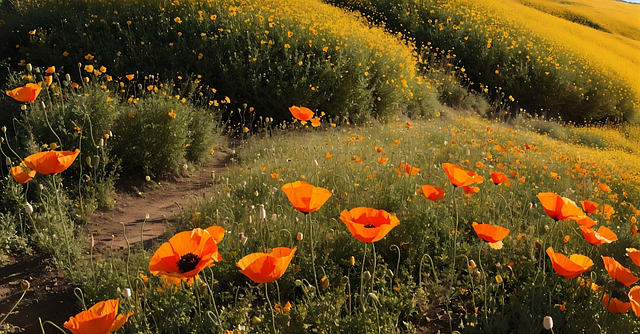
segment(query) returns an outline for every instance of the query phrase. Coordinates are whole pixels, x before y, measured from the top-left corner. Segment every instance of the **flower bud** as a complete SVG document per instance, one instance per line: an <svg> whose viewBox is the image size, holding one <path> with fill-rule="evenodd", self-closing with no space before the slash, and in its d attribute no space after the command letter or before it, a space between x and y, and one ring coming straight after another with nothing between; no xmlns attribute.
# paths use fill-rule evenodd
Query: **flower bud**
<svg viewBox="0 0 640 334"><path fill-rule="evenodd" d="M272 221L276 221L277 219L277 214L273 213L275 214L272 214L271 219Z"/></svg>
<svg viewBox="0 0 640 334"><path fill-rule="evenodd" d="M82 67L82 63L79 62L77 65L79 69L80 68Z"/></svg>
<svg viewBox="0 0 640 334"><path fill-rule="evenodd" d="M102 147L104 146L104 140L102 137L99 142L99 145L97 146Z"/></svg>
<svg viewBox="0 0 640 334"><path fill-rule="evenodd" d="M46 105L45 105L44 101L41 101L41 105L43 109L46 109Z"/></svg>
<svg viewBox="0 0 640 334"><path fill-rule="evenodd" d="M295 280L294 284L296 285L294 286L301 287L303 285L302 281L298 279L296 280Z"/></svg>
<svg viewBox="0 0 640 334"><path fill-rule="evenodd" d="M549 316L545 316L543 320L543 327L547 330L549 330L553 328L553 319Z"/></svg>
<svg viewBox="0 0 640 334"><path fill-rule="evenodd" d="M390 277L394 277L394 274L392 270L390 269L386 269L385 272L386 275Z"/></svg>
<svg viewBox="0 0 640 334"><path fill-rule="evenodd" d="M356 257L352 256L350 258L350 265L353 266L355 265L355 258Z"/></svg>
<svg viewBox="0 0 640 334"><path fill-rule="evenodd" d="M27 202L24 207L26 213L28 214L32 214L34 210L33 209L32 205L31 204Z"/></svg>
<svg viewBox="0 0 640 334"><path fill-rule="evenodd" d="M248 237L247 237L243 234L241 234L240 243L244 246L246 243L248 239Z"/></svg>
<svg viewBox="0 0 640 334"><path fill-rule="evenodd" d="M23 279L22 281L21 279L20 285L21 289L23 292L28 290L30 288L30 284L29 281Z"/></svg>
<svg viewBox="0 0 640 334"><path fill-rule="evenodd" d="M32 72L32 68L33 69L31 64L29 62L26 66L26 68L28 72Z"/></svg>
<svg viewBox="0 0 640 334"><path fill-rule="evenodd" d="M27 109L27 105L22 105L21 108L21 110L25 111Z"/></svg>
<svg viewBox="0 0 640 334"><path fill-rule="evenodd" d="M256 326L260 324L262 321L261 319L255 316L251 318L251 321L252 325Z"/></svg>
<svg viewBox="0 0 640 334"><path fill-rule="evenodd" d="M145 178L146 181L149 182L151 181L150 175L149 177L148 174Z"/></svg>
<svg viewBox="0 0 640 334"><path fill-rule="evenodd" d="M320 280L322 288L324 289L328 288L329 284L329 279L325 276L323 276Z"/></svg>
<svg viewBox="0 0 640 334"><path fill-rule="evenodd" d="M299 232L298 232L296 236L296 240L299 241L303 240L303 233Z"/></svg>
<svg viewBox="0 0 640 334"><path fill-rule="evenodd" d="M187 164L183 164L182 168L183 168L184 171L187 171L188 169L188 165Z"/></svg>
<svg viewBox="0 0 640 334"><path fill-rule="evenodd" d="M474 269L476 268L476 264L474 260L470 260L469 263L469 267L470 269Z"/></svg>
<svg viewBox="0 0 640 334"><path fill-rule="evenodd" d="M266 219L266 211L264 205L261 204L259 210L259 218L262 219Z"/></svg>
<svg viewBox="0 0 640 334"><path fill-rule="evenodd" d="M11 166L12 164L11 159L9 157L5 157L5 162L7 166Z"/></svg>
<svg viewBox="0 0 640 334"><path fill-rule="evenodd" d="M318 167L318 163L317 160L314 159L312 163L313 167Z"/></svg>
<svg viewBox="0 0 640 334"><path fill-rule="evenodd" d="M129 288L125 288L122 293L123 297L127 299L131 298L132 292L131 294L131 289Z"/></svg>
<svg viewBox="0 0 640 334"><path fill-rule="evenodd" d="M150 217L149 213L146 213L145 218L146 220L150 219Z"/></svg>
<svg viewBox="0 0 640 334"><path fill-rule="evenodd" d="M365 271L363 274L363 278L366 280L372 279L370 278L372 277L369 271Z"/></svg>
<svg viewBox="0 0 640 334"><path fill-rule="evenodd" d="M496 275L496 277L495 278L497 283L499 284L503 283L503 279L501 275Z"/></svg>
<svg viewBox="0 0 640 334"><path fill-rule="evenodd" d="M66 73L68 74L65 74L65 78L68 83L72 82L71 81L71 79L70 74Z"/></svg>
<svg viewBox="0 0 640 334"><path fill-rule="evenodd" d="M6 126L3 126L1 129L3 133L6 133L7 129Z"/></svg>

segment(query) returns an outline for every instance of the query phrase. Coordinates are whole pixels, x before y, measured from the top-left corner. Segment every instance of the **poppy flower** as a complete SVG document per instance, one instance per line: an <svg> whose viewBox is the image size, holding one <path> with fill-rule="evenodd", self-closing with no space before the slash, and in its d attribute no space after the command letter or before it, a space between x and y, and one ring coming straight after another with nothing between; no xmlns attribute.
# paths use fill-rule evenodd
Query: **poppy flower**
<svg viewBox="0 0 640 334"><path fill-rule="evenodd" d="M156 276L163 275L183 279L188 279L197 275L201 270L215 262L223 260L218 250L216 239L221 241L223 234L219 229L212 230L214 236L206 230L198 228L191 231L186 231L178 233L172 237L169 241L161 245L150 261L149 268L150 272Z"/></svg>
<svg viewBox="0 0 640 334"><path fill-rule="evenodd" d="M347 227L353 236L360 241L370 243L378 241L385 237L394 227L399 225L400 223L397 217L383 210L379 210L365 207L358 207L348 211L346 210L342 211L340 218Z"/></svg>
<svg viewBox="0 0 640 334"><path fill-rule="evenodd" d="M500 172L495 172L491 173L491 178L494 184L497 185L498 185L508 180L508 179L504 173Z"/></svg>
<svg viewBox="0 0 640 334"><path fill-rule="evenodd" d="M631 307L633 311L637 317L640 317L640 286L635 286L629 290L628 296L630 301Z"/></svg>
<svg viewBox="0 0 640 334"><path fill-rule="evenodd" d="M305 181L297 181L295 182L286 184L281 188L285 193L292 204L297 210L306 214L317 210L332 196L331 192L326 189L314 186Z"/></svg>
<svg viewBox="0 0 640 334"><path fill-rule="evenodd" d="M417 173L419 173L421 169L414 167L409 164L405 164L404 162L400 163L400 164L398 169L394 169L397 174L402 176L409 175L417 175Z"/></svg>
<svg viewBox="0 0 640 334"><path fill-rule="evenodd" d="M605 216L606 219L608 219L612 216L611 215L615 213L615 209L613 209L613 207L607 204L606 204L602 206L601 206L596 210L596 214L602 215Z"/></svg>
<svg viewBox="0 0 640 334"><path fill-rule="evenodd" d="M20 166L16 166L11 168L10 172L16 182L23 184L32 180L34 176L35 178L36 172L36 171L29 168L21 164Z"/></svg>
<svg viewBox="0 0 640 334"><path fill-rule="evenodd" d="M52 84L53 80L53 76L49 75L44 77L46 85L49 86Z"/></svg>
<svg viewBox="0 0 640 334"><path fill-rule="evenodd" d="M459 187L468 186L474 183L478 182L478 183L482 182L482 177L474 172L465 170L461 167L450 163L443 163L442 165L446 174L450 181L455 187Z"/></svg>
<svg viewBox="0 0 640 334"><path fill-rule="evenodd" d="M616 234L605 226L600 227L597 232L593 228L582 225L579 227L582 231L585 238L590 244L595 245L599 245L605 243L610 243L619 239Z"/></svg>
<svg viewBox="0 0 640 334"><path fill-rule="evenodd" d="M309 109L305 107L303 107L293 106L288 109L292 113L293 117L301 121L308 121L313 117L314 113L314 112Z"/></svg>
<svg viewBox="0 0 640 334"><path fill-rule="evenodd" d="M321 124L321 119L319 117L315 117L311 119L311 123L313 127L319 127Z"/></svg>
<svg viewBox="0 0 640 334"><path fill-rule="evenodd" d="M594 263L591 259L585 256L577 254L574 254L569 257L559 253L555 253L552 247L549 247L546 251L552 262L553 267L556 272L561 276L567 279L572 279L585 272L589 270Z"/></svg>
<svg viewBox="0 0 640 334"><path fill-rule="evenodd" d="M610 277L617 280L627 287L637 282L640 278L636 277L629 269L623 266L617 261L611 257L601 256L604 263L606 269Z"/></svg>
<svg viewBox="0 0 640 334"><path fill-rule="evenodd" d="M284 247L278 247L273 249L271 253L252 253L240 259L236 266L240 268L240 272L256 283L266 283L274 281L280 278L285 272L294 255L297 247L291 249Z"/></svg>
<svg viewBox="0 0 640 334"><path fill-rule="evenodd" d="M599 183L598 186L599 187L601 191L606 192L610 192L611 190L608 186L607 184L603 183Z"/></svg>
<svg viewBox="0 0 640 334"><path fill-rule="evenodd" d="M474 194L479 192L480 190L480 188L478 187L463 186L463 189L466 194Z"/></svg>
<svg viewBox="0 0 640 334"><path fill-rule="evenodd" d="M626 255L630 257L634 264L640 266L640 250L638 250L634 248L626 248Z"/></svg>
<svg viewBox="0 0 640 334"><path fill-rule="evenodd" d="M617 298L612 298L610 301L610 299L605 292L604 294L602 304L603 308L607 307L607 303L608 304L608 308L607 309L609 313L617 314L626 312L630 309L632 308L632 304L629 302L623 302Z"/></svg>
<svg viewBox="0 0 640 334"><path fill-rule="evenodd" d="M25 86L16 88L10 91L7 91L6 94L16 100L22 102L32 102L36 99L40 92L42 88L42 82L36 83L38 84L30 83L26 84Z"/></svg>
<svg viewBox="0 0 640 334"><path fill-rule="evenodd" d="M580 201L584 210L586 213L590 214L594 213L599 205L600 204L590 201L586 200L584 201Z"/></svg>
<svg viewBox="0 0 640 334"><path fill-rule="evenodd" d="M421 187L422 193L428 200L435 201L440 199L444 197L445 193L443 189L429 185L424 185Z"/></svg>
<svg viewBox="0 0 640 334"><path fill-rule="evenodd" d="M49 67L44 71L48 74L51 74L55 73L55 66L51 66Z"/></svg>
<svg viewBox="0 0 640 334"><path fill-rule="evenodd" d="M133 313L129 313L126 315L118 314L119 298L99 302L87 310L79 313L76 316L70 317L68 321L64 323L64 327L75 334L108 334L117 331L128 319Z"/></svg>
<svg viewBox="0 0 640 334"><path fill-rule="evenodd" d="M134 76L134 74L129 74L125 76L128 80L133 80Z"/></svg>
<svg viewBox="0 0 640 334"><path fill-rule="evenodd" d="M412 129L413 128L412 124L408 121L406 121L406 125L410 128Z"/></svg>
<svg viewBox="0 0 640 334"><path fill-rule="evenodd" d="M68 151L49 151L36 153L31 155L24 159L23 164L41 174L46 175L59 173L69 168L80 152L77 148L74 152Z"/></svg>
<svg viewBox="0 0 640 334"><path fill-rule="evenodd" d="M378 162L381 164L385 164L388 160L389 159L383 156L382 155L379 159L378 157Z"/></svg>
<svg viewBox="0 0 640 334"><path fill-rule="evenodd" d="M510 230L506 228L500 226L488 224L479 224L475 223L471 226L473 226L474 230L480 239L488 242L491 247L495 249L501 249L503 245L502 240L509 234Z"/></svg>
<svg viewBox="0 0 640 334"><path fill-rule="evenodd" d="M574 202L569 199L553 193L539 193L537 196L541 203L546 214L554 220L578 220L583 219L586 215Z"/></svg>
<svg viewBox="0 0 640 334"><path fill-rule="evenodd" d="M594 220L587 216L584 216L583 218L576 220L576 223L581 226L586 226L584 227L590 228L595 225L597 224Z"/></svg>
<svg viewBox="0 0 640 334"><path fill-rule="evenodd" d="M638 229L636 225L632 225L630 229L630 230L633 235L640 236L640 232L638 232Z"/></svg>

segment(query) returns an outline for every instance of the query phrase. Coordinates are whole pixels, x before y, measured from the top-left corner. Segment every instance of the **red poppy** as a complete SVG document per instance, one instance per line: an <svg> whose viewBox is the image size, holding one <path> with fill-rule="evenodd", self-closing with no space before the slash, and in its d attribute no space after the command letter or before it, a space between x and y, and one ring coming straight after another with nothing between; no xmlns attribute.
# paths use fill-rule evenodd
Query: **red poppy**
<svg viewBox="0 0 640 334"><path fill-rule="evenodd" d="M587 215L571 200L553 193L539 193L537 196L543 206L545 213L554 220L578 220L582 219Z"/></svg>
<svg viewBox="0 0 640 334"><path fill-rule="evenodd" d="M638 250L634 248L626 248L626 255L630 257L634 264L635 264L638 266L640 266L640 250Z"/></svg>
<svg viewBox="0 0 640 334"><path fill-rule="evenodd" d="M630 289L628 296L630 301L631 307L633 311L637 317L640 317L640 286L635 286Z"/></svg>
<svg viewBox="0 0 640 334"><path fill-rule="evenodd" d="M129 313L126 315L118 314L119 298L99 302L87 310L79 313L76 316L70 317L68 321L64 323L64 327L75 334L108 334L117 331L128 319L133 313Z"/></svg>
<svg viewBox="0 0 640 334"><path fill-rule="evenodd" d="M309 109L305 107L303 107L293 106L288 109L292 113L293 117L301 121L308 121L313 117L314 113L314 112Z"/></svg>
<svg viewBox="0 0 640 334"><path fill-rule="evenodd" d="M65 170L71 166L80 151L77 148L74 152L68 151L47 151L33 154L24 159L23 164L41 174L46 175L59 173Z"/></svg>
<svg viewBox="0 0 640 334"><path fill-rule="evenodd" d="M474 232L475 231L479 238L489 243L492 248L498 249L502 248L502 240L509 234L510 230L506 228L500 226L488 224L481 224L473 223Z"/></svg>
<svg viewBox="0 0 640 334"><path fill-rule="evenodd" d="M482 177L474 172L465 170L461 167L450 163L443 163L442 165L446 174L451 182L455 187L468 186L474 183L478 182L478 183L482 182Z"/></svg>
<svg viewBox="0 0 640 334"><path fill-rule="evenodd" d="M605 243L610 243L619 239L616 234L605 226L600 227L597 232L593 228L582 225L579 227L582 231L585 238L590 244L595 245L599 245Z"/></svg>
<svg viewBox="0 0 640 334"><path fill-rule="evenodd" d="M399 166L399 169L394 169L397 174L402 176L409 175L417 175L417 173L419 173L421 169L414 167L409 164L405 164L403 161Z"/></svg>
<svg viewBox="0 0 640 334"><path fill-rule="evenodd" d="M604 293L602 303L603 308L607 307L607 303L608 304L608 308L607 309L609 313L617 314L626 312L630 309L632 308L632 304L629 302L623 302L617 298L613 298L610 300L606 293Z"/></svg>
<svg viewBox="0 0 640 334"><path fill-rule="evenodd" d="M495 185L498 185L508 180L508 179L504 173L500 172L492 172L491 175L492 180Z"/></svg>
<svg viewBox="0 0 640 334"><path fill-rule="evenodd" d="M636 277L629 269L623 266L617 261L611 257L601 256L603 260L606 269L610 277L617 280L627 287L637 282L640 278Z"/></svg>
<svg viewBox="0 0 640 334"><path fill-rule="evenodd" d="M360 241L370 243L378 241L385 237L394 227L399 225L400 223L397 217L383 210L378 210L371 208L363 207L359 207L350 210L350 211L345 210L341 212L340 218L345 224L353 236Z"/></svg>
<svg viewBox="0 0 640 334"><path fill-rule="evenodd" d="M19 183L23 184L32 180L34 176L35 178L36 172L36 171L29 168L21 164L22 165L16 166L11 168L10 172L15 181Z"/></svg>
<svg viewBox="0 0 640 334"><path fill-rule="evenodd" d="M553 267L556 272L561 276L567 279L572 279L585 272L589 270L594 263L591 259L585 256L577 254L574 254L569 257L559 253L555 253L552 247L549 247L546 251L552 262Z"/></svg>
<svg viewBox="0 0 640 334"><path fill-rule="evenodd" d="M37 83L39 84L29 83L22 87L17 88L6 92L7 95L18 101L23 102L32 102L36 99L40 92L42 88L42 82Z"/></svg>
<svg viewBox="0 0 640 334"><path fill-rule="evenodd" d="M317 210L332 196L331 192L326 189L314 186L305 181L297 181L295 182L286 184L281 188L285 193L292 204L297 210L306 214Z"/></svg>
<svg viewBox="0 0 640 334"><path fill-rule="evenodd" d="M444 197L445 193L443 189L429 185L424 185L421 187L422 193L428 200L435 201L440 199Z"/></svg>
<svg viewBox="0 0 640 334"><path fill-rule="evenodd" d="M271 253L253 253L241 258L236 265L242 270L239 271L256 283L266 283L274 281L280 278L285 272L294 255L297 247L291 249L284 247L278 247L273 249Z"/></svg>
<svg viewBox="0 0 640 334"><path fill-rule="evenodd" d="M591 201L585 200L586 201L581 201L582 206L585 212L589 214L594 213L599 205L600 204Z"/></svg>
<svg viewBox="0 0 640 334"><path fill-rule="evenodd" d="M215 238L222 239L219 234L215 237L211 235L207 230L197 228L193 230L181 232L175 235L167 242L161 245L150 261L149 268L150 272L156 276L163 275L183 279L188 279L194 277L204 268L222 260Z"/></svg>

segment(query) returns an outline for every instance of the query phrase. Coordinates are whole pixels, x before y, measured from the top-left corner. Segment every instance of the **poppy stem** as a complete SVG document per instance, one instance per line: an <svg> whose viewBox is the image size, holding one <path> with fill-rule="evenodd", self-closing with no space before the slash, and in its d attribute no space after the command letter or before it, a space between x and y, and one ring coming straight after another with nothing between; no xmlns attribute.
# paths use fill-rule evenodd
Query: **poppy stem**
<svg viewBox="0 0 640 334"><path fill-rule="evenodd" d="M43 334L45 334L45 333L44 329L43 324L49 324L53 326L63 333L67 334L65 333L68 333L54 323L48 320L43 323L40 317L39 319L40 327Z"/></svg>
<svg viewBox="0 0 640 334"><path fill-rule="evenodd" d="M23 293L19 299L13 306L11 309L5 316L1 321L0 319L0 325L3 324L8 317L22 300L26 294L26 293L28 290L29 289L25 289L23 292Z"/></svg>
<svg viewBox="0 0 640 334"><path fill-rule="evenodd" d="M371 275L371 285L372 293L374 290L374 279L376 267L377 263L375 246L374 242L372 242L373 260L373 269Z"/></svg>
<svg viewBox="0 0 640 334"><path fill-rule="evenodd" d="M488 326L487 305L487 289L486 274L483 268L481 258L481 251L484 245L482 242L480 246L478 249L478 260L479 258L478 264L482 273L484 284L483 301L483 305L485 322L485 326Z"/></svg>
<svg viewBox="0 0 640 334"><path fill-rule="evenodd" d="M312 265L314 276L314 282L318 296L320 295L320 291L318 283L316 270L315 263L314 241L313 230L313 224L311 219L308 213L305 218L309 217L308 218L310 230L310 242L311 248Z"/></svg>
<svg viewBox="0 0 640 334"><path fill-rule="evenodd" d="M367 248L368 243L365 243L362 263L360 289L360 300L363 313L366 311L364 301L364 271Z"/></svg>
<svg viewBox="0 0 640 334"><path fill-rule="evenodd" d="M275 322L274 310L269 298L268 293L268 288L267 290L268 284L269 283L265 283L265 296L270 307L271 312L272 322L274 333L277 333Z"/></svg>

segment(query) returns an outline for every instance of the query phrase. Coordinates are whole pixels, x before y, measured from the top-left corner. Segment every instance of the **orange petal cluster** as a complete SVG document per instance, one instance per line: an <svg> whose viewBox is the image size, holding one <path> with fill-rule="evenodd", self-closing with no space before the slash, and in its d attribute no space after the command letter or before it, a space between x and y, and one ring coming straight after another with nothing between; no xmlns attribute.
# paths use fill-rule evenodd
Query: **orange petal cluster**
<svg viewBox="0 0 640 334"><path fill-rule="evenodd" d="M42 82L36 83L38 84L33 83L29 83L22 87L19 87L12 90L6 92L7 95L16 100L22 102L32 102L36 99L40 92L42 88Z"/></svg>
<svg viewBox="0 0 640 334"><path fill-rule="evenodd" d="M64 323L64 327L75 334L108 334L116 331L124 324L133 313L129 313L126 315L118 314L119 298L99 302L87 310L79 313L76 316L70 317L68 321Z"/></svg>
<svg viewBox="0 0 640 334"><path fill-rule="evenodd" d="M428 199L432 201L435 201L440 199L444 197L445 193L443 189L429 185L423 185L421 188L422 194Z"/></svg>
<svg viewBox="0 0 640 334"><path fill-rule="evenodd" d="M481 183L483 180L481 176L472 171L468 171L459 166L449 163L443 163L442 166L450 182L456 187L461 187L468 186L475 183Z"/></svg>
<svg viewBox="0 0 640 334"><path fill-rule="evenodd" d="M293 117L301 121L310 121L314 114L314 112L309 109L310 108L303 107L293 106L288 109L292 113Z"/></svg>
<svg viewBox="0 0 640 334"><path fill-rule="evenodd" d="M348 211L346 210L342 211L340 218L347 227L353 236L360 241L370 243L378 241L385 237L394 227L399 225L400 223L397 217L383 210L377 210L372 208L362 207L358 207Z"/></svg>
<svg viewBox="0 0 640 334"><path fill-rule="evenodd" d="M240 268L240 272L256 283L266 283L274 281L280 278L284 274L296 251L297 247L291 249L284 247L278 247L273 249L271 253L252 253L240 259L236 266Z"/></svg>
<svg viewBox="0 0 640 334"><path fill-rule="evenodd" d="M558 195L554 193L539 193L537 196L541 203L546 214L554 220L578 220L583 219L586 215L574 202L567 198Z"/></svg>
<svg viewBox="0 0 640 334"><path fill-rule="evenodd" d="M572 279L585 272L589 270L594 263L591 259L585 256L577 254L574 254L569 257L559 253L555 253L552 247L549 247L546 251L552 262L553 267L556 272L561 276L568 279Z"/></svg>
<svg viewBox="0 0 640 334"><path fill-rule="evenodd" d="M324 188L316 187L305 181L297 181L295 182L286 184L281 188L285 193L292 204L297 210L306 214L318 210L332 195L330 191Z"/></svg>
<svg viewBox="0 0 640 334"><path fill-rule="evenodd" d="M640 278L636 277L629 269L623 266L617 261L612 257L601 256L604 263L606 269L610 277L617 280L627 287L637 282Z"/></svg>

